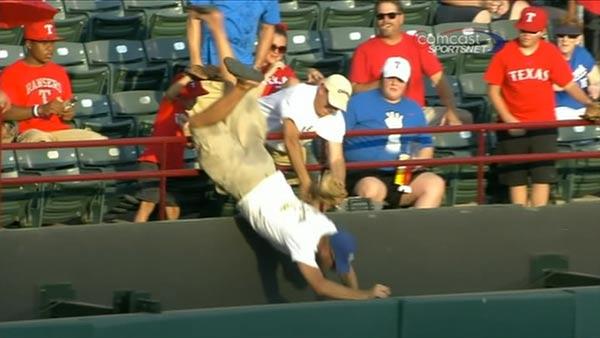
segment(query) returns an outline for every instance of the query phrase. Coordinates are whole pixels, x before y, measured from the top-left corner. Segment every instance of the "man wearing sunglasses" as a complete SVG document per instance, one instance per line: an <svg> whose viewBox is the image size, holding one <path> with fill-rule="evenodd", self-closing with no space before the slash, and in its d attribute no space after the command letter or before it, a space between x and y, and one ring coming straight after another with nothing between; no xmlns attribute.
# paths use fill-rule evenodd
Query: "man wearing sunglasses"
<svg viewBox="0 0 600 338"><path fill-rule="evenodd" d="M405 95L423 107L425 103L425 92L423 76L429 77L437 91L446 110L425 109L430 124L435 125L443 123L455 124L468 123L472 122L472 117L468 112L456 109L452 91L443 73L443 66L427 42L419 39L402 31L402 27L404 20L404 14L399 0L378 0L376 4L376 19L378 31L377 36L366 41L357 47L353 56L350 72L350 78L355 92L361 92L371 90L379 87L381 71L386 60L391 57L401 57L409 61L411 67L414 71L408 84Z"/></svg>
<svg viewBox="0 0 600 338"><path fill-rule="evenodd" d="M529 7L523 11L515 27L520 31L518 39L508 42L492 59L484 78L489 83L488 94L498 114L499 120L505 123L534 122L556 121L554 109L555 103L553 84L563 87L566 93L582 104L592 106L593 102L577 85L567 63L557 47L543 39L548 19L545 10L539 7ZM556 181L557 175L553 160L530 163L513 163L500 166L500 182L510 187L510 201L514 204L538 207L548 204L551 183ZM555 153L557 150L556 144L557 136L556 128L530 130L516 129L497 133L498 139L497 151L501 154ZM528 189L529 177L532 183L531 198L528 197Z"/></svg>
<svg viewBox="0 0 600 338"><path fill-rule="evenodd" d="M582 26L576 21L565 21L554 29L554 33L556 38L556 44L566 61L568 62L574 78L575 83L593 99L598 99L600 92L600 73L595 59L586 48L581 45L583 36ZM556 116L558 120L578 119L585 111L585 106L568 95L562 88L555 86L556 96Z"/></svg>

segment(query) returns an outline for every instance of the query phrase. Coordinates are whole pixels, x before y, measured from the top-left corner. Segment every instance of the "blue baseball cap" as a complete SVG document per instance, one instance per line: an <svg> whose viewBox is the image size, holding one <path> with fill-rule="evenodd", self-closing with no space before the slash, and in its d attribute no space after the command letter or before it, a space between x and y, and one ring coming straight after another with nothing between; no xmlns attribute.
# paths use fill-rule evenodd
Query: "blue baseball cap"
<svg viewBox="0 0 600 338"><path fill-rule="evenodd" d="M354 258L354 254L356 250L356 243L355 239L353 235L346 231L341 230L336 233L330 236L330 245L334 254L335 258L335 262L336 270L338 274L346 274L350 272L351 263Z"/></svg>

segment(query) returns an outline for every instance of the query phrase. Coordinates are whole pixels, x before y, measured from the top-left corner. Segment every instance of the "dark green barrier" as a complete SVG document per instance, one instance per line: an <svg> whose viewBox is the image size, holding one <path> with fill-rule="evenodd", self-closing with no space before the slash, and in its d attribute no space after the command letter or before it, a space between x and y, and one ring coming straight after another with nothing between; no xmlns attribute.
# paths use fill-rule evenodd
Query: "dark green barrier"
<svg viewBox="0 0 600 338"><path fill-rule="evenodd" d="M453 338L564 338L573 337L575 321L575 308L573 295L561 290L531 291L453 295L412 297L403 298L400 303L402 323L400 338L432 338L436 337ZM600 307L595 307L596 314Z"/></svg>
<svg viewBox="0 0 600 338"><path fill-rule="evenodd" d="M600 287L584 287L582 288L573 288L566 291L573 293L575 300L575 311L576 315L575 326L575 337L596 338L600 338Z"/></svg>

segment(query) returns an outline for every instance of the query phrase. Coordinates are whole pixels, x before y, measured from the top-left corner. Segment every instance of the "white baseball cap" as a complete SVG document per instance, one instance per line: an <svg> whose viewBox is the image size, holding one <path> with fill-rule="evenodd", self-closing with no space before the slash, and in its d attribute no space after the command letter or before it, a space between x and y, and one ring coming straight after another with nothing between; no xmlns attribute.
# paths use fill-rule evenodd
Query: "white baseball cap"
<svg viewBox="0 0 600 338"><path fill-rule="evenodd" d="M342 75L338 74L333 74L325 79L323 83L325 87L328 91L328 103L332 106L342 111L346 111L348 102L352 93L352 86L350 82L347 78Z"/></svg>
<svg viewBox="0 0 600 338"><path fill-rule="evenodd" d="M405 59L401 57L391 57L386 60L383 69L383 77L386 78L395 77L406 83L410 79L411 71L411 67L409 62Z"/></svg>

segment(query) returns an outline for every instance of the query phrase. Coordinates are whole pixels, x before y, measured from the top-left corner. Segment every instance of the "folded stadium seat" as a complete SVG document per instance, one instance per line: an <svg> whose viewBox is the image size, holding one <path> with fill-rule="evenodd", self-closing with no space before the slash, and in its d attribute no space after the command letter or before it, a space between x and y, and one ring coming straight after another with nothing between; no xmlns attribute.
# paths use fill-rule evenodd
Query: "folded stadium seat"
<svg viewBox="0 0 600 338"><path fill-rule="evenodd" d="M440 58L449 69L454 69L454 72L448 74L457 74L472 72L485 72L492 56L492 52L495 42L490 33L489 26L485 24L480 24L469 22L454 22L435 25L434 30L436 45L436 52Z"/></svg>
<svg viewBox="0 0 600 338"><path fill-rule="evenodd" d="M83 41L83 36L87 23L87 16L82 14L66 14L66 10L62 0L47 0L45 1L60 11L54 16L56 27L58 34L64 41L75 42L79 42Z"/></svg>
<svg viewBox="0 0 600 338"><path fill-rule="evenodd" d="M98 14L110 14L120 16L124 15L123 5L121 1L117 0L89 1L87 0L64 0L65 16L70 17L76 15L84 15L87 19L82 39L82 41L89 41L89 35L91 23L91 18Z"/></svg>
<svg viewBox="0 0 600 338"><path fill-rule="evenodd" d="M88 36L89 41L109 39L139 39L143 37L144 17L144 13L134 13L122 16L109 13L99 13L91 16L90 20Z"/></svg>
<svg viewBox="0 0 600 338"><path fill-rule="evenodd" d="M491 32L496 34L503 38L504 40L508 41L516 38L519 36L519 32L516 28L515 25L517 21L515 20L497 20L499 21L494 21L490 23L490 28Z"/></svg>
<svg viewBox="0 0 600 338"><path fill-rule="evenodd" d="M484 79L484 73L468 73L466 74L462 74L457 77L460 86L462 99L461 102L480 103L479 107L473 107L471 111L474 115L473 117L475 123L488 123L492 122L491 109L491 105L487 93L487 83Z"/></svg>
<svg viewBox="0 0 600 338"><path fill-rule="evenodd" d="M59 41L55 43L55 52L53 56L53 62L65 66L71 82L72 89L74 93L94 93L101 94L107 92L110 82L110 72L107 66L100 65L89 67L84 45L78 42L67 42Z"/></svg>
<svg viewBox="0 0 600 338"><path fill-rule="evenodd" d="M143 42L144 47L147 57L148 62L151 64L167 64L169 72L169 78L172 78L178 69L184 69L189 63L189 54L186 37L184 35L179 37L167 37L148 39Z"/></svg>
<svg viewBox="0 0 600 338"><path fill-rule="evenodd" d="M578 159L557 161L557 166L561 178L558 186L560 194L565 201L569 202L574 198L581 197L592 194L596 194L600 192L600 158L590 158L588 159ZM558 142L559 152L600 151L600 143L595 126L577 126L569 127L559 128Z"/></svg>
<svg viewBox="0 0 600 338"><path fill-rule="evenodd" d="M137 163L138 151L136 146L109 146L105 147L86 147L77 149L77 155L80 167L89 172L93 172L110 173L128 171L136 171L138 168ZM137 209L139 203L134 203L135 199L132 195L139 189L138 180L103 180L104 189L101 197L99 214L100 222L104 222L109 218L114 218L120 215Z"/></svg>
<svg viewBox="0 0 600 338"><path fill-rule="evenodd" d="M37 189L37 185L3 185L1 190L0 219L0 227L40 227L39 193ZM19 177L15 154L13 150L2 150L2 161L1 172L2 178L15 178Z"/></svg>
<svg viewBox="0 0 600 338"><path fill-rule="evenodd" d="M445 205L452 206L456 204L460 204L476 202L477 198L477 165L451 165L449 166L437 167L434 171L441 175L445 179L447 187L446 192ZM458 132L456 133L439 133L433 134L434 138L435 157L439 158L448 157L471 157L476 155L476 145L473 132ZM483 168L487 172L487 165Z"/></svg>
<svg viewBox="0 0 600 338"><path fill-rule="evenodd" d="M0 70L5 67L24 57L24 50L23 46L19 45L10 45L0 44Z"/></svg>
<svg viewBox="0 0 600 338"><path fill-rule="evenodd" d="M7 29L0 29L0 44L17 45L22 45L22 39L23 35L22 28L18 27L19 28Z"/></svg>
<svg viewBox="0 0 600 338"><path fill-rule="evenodd" d="M77 127L92 130L110 138L123 138L132 136L135 130L133 121L129 120L120 120L114 121L112 116L110 103L107 96L98 94L81 93L76 96L78 100L75 104L75 116L74 120Z"/></svg>
<svg viewBox="0 0 600 338"><path fill-rule="evenodd" d="M319 16L320 10L318 5L314 3L303 4L296 1L290 1L288 2L280 2L279 5L280 9L281 21L287 24L289 30L314 30L318 29Z"/></svg>
<svg viewBox="0 0 600 338"><path fill-rule="evenodd" d="M437 1L421 1L409 0L407 1L402 1L402 5L404 13L404 24L408 24L427 25L432 23Z"/></svg>
<svg viewBox="0 0 600 338"><path fill-rule="evenodd" d="M375 7L373 2L364 2L343 0L341 1L320 1L319 4L321 8L322 17L321 21L320 29L324 29L336 27L373 27L375 14Z"/></svg>
<svg viewBox="0 0 600 338"><path fill-rule="evenodd" d="M136 131L134 135L139 136L150 136L152 132L152 127L158 107L163 95L163 91L152 91L143 90L139 91L129 91L113 93L109 97L114 120L134 120Z"/></svg>
<svg viewBox="0 0 600 338"><path fill-rule="evenodd" d="M306 79L306 75L308 68L318 68L325 76L337 73L343 73L345 68L346 58L340 55L334 56L325 56L319 32L315 31L301 30L290 30L288 33L288 51L286 57L287 62L294 70L300 79Z"/></svg>
<svg viewBox="0 0 600 338"><path fill-rule="evenodd" d="M40 184L41 198L41 225L50 225L58 223L76 224L87 223L98 223L101 197L103 193L103 183L96 181L68 181L70 182L47 183ZM30 175L47 176L69 175L75 178L84 172L78 166L75 148L63 148L59 149L16 150L17 161L20 172Z"/></svg>
<svg viewBox="0 0 600 338"><path fill-rule="evenodd" d="M470 111L474 118L474 121L481 116L483 116L487 105L484 101L472 98L464 98L462 94L460 85L456 77L451 75L446 75L446 78L452 90L456 107ZM436 89L432 85L430 78L426 77L424 78L425 88L425 94L426 104L429 106L438 106L442 105L441 101Z"/></svg>
<svg viewBox="0 0 600 338"><path fill-rule="evenodd" d="M425 37L429 39L426 41L433 41L433 37L434 35L433 30L433 26L426 25L412 24L406 24L402 26L404 31L405 32L410 35L420 35Z"/></svg>
<svg viewBox="0 0 600 338"><path fill-rule="evenodd" d="M322 30L321 33L325 56L343 56L345 60L342 74L347 74L349 65L351 59L357 46L375 35L375 30L371 27L335 27Z"/></svg>
<svg viewBox="0 0 600 338"><path fill-rule="evenodd" d="M99 40L85 43L88 61L91 66L102 65L108 66L111 71L112 81L109 85L109 93L132 90L162 90L167 79L168 70L166 64L150 65L146 60L142 42L131 40Z"/></svg>

